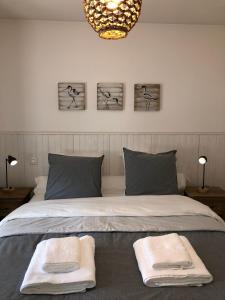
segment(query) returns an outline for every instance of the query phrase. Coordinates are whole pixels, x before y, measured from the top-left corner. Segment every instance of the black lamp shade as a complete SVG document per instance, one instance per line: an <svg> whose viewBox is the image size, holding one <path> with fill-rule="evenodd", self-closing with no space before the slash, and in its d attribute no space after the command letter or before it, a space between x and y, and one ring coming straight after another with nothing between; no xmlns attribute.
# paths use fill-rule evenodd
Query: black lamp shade
<svg viewBox="0 0 225 300"><path fill-rule="evenodd" d="M16 158L10 155L8 155L7 160L9 165L13 166L17 164L18 162Z"/></svg>

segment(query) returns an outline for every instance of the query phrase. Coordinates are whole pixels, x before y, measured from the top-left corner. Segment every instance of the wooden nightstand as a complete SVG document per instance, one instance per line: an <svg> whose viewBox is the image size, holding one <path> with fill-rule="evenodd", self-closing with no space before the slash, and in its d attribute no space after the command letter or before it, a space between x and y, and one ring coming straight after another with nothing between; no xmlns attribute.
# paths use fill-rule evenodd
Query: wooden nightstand
<svg viewBox="0 0 225 300"><path fill-rule="evenodd" d="M16 188L13 190L9 191L5 191L2 189L0 189L0 220L17 208L22 205L29 201L32 196L33 192L33 188L29 188L29 187L24 188L20 187L22 188Z"/></svg>
<svg viewBox="0 0 225 300"><path fill-rule="evenodd" d="M218 187L210 187L208 191L209 192L200 192L197 187L187 187L185 190L185 195L198 201L208 206L213 210L220 216L225 220L225 192L222 188Z"/></svg>

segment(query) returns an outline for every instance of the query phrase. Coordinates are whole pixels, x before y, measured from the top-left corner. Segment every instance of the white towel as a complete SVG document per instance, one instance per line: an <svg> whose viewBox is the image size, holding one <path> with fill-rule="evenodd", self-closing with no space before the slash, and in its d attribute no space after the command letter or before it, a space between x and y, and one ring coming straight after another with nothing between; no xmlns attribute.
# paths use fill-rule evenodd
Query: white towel
<svg viewBox="0 0 225 300"><path fill-rule="evenodd" d="M43 264L42 266L44 271L50 273L64 273L74 271L80 268L80 241L79 237L68 237L64 238L54 238L43 241L39 244L44 244L42 255L43 257Z"/></svg>
<svg viewBox="0 0 225 300"><path fill-rule="evenodd" d="M149 253L150 259L151 259L152 267L156 269L163 269L170 268L177 269L188 268L192 267L192 262L190 256L185 247L180 237L177 233L166 234L168 235L156 236L150 236L143 239L143 243L146 249L146 253Z"/></svg>
<svg viewBox="0 0 225 300"><path fill-rule="evenodd" d="M146 255L145 248L143 244L143 239L138 240L134 244L134 248L140 272L141 272L144 284L150 287L173 286L200 286L203 284L211 282L213 278L206 268L201 260L198 256L188 240L185 237L181 236L182 241L184 244L190 256L193 263L193 268L187 269L169 269L157 270L152 267L151 260L148 254Z"/></svg>
<svg viewBox="0 0 225 300"><path fill-rule="evenodd" d="M85 292L87 288L92 288L96 285L95 272L94 251L95 253L95 243L94 239L90 236L85 236L80 239L80 249L81 253L80 262L80 268L77 270L72 272L59 274L50 273L46 273L42 268L43 260L42 252L43 248L43 244L39 243L35 251L28 268L26 273L22 284L20 289L21 293L26 294L66 294L78 292Z"/></svg>

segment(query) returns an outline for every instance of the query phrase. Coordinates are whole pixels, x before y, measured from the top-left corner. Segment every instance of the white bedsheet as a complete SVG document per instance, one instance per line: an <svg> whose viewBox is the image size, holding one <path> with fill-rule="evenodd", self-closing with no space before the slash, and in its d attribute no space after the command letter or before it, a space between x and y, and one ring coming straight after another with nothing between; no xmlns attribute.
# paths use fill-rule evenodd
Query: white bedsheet
<svg viewBox="0 0 225 300"><path fill-rule="evenodd" d="M107 192L104 192L103 190L103 197L112 197L125 196L124 193L124 191L117 189L119 190L112 189L111 191L107 190ZM35 195L31 198L29 202L32 202L45 201L44 198L44 194L33 194Z"/></svg>
<svg viewBox="0 0 225 300"><path fill-rule="evenodd" d="M204 216L208 216L221 221L222 219L207 206L200 203L188 197L177 195L154 196L127 196L109 197L87 198L70 199L62 200L35 201L24 205L20 207L7 216L0 224L0 225L12 219L25 218L54 217L99 216L180 216L194 216L199 215Z"/></svg>

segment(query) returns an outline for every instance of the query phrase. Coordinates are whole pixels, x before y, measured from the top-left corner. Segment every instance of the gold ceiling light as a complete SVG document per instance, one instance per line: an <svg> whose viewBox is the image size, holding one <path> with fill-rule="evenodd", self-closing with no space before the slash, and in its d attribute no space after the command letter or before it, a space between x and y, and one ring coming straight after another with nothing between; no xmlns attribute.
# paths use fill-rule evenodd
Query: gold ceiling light
<svg viewBox="0 0 225 300"><path fill-rule="evenodd" d="M108 39L118 39L125 38L130 30L132 29L138 20L141 10L142 0L84 0L84 9L87 20L94 30L98 33L101 38Z"/></svg>

